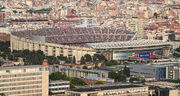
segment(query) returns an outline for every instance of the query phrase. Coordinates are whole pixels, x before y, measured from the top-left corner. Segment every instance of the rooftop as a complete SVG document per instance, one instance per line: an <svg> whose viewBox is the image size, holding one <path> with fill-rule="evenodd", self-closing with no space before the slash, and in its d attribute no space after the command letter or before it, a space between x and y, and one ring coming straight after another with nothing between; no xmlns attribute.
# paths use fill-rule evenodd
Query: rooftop
<svg viewBox="0 0 180 96"><path fill-rule="evenodd" d="M99 91L108 90L121 89L128 88L141 87L145 87L141 85L119 85L117 86L107 86L101 87L87 88L73 89L69 91L82 92L86 92Z"/></svg>
<svg viewBox="0 0 180 96"><path fill-rule="evenodd" d="M133 47L148 46L160 45L169 44L170 44L170 42L166 42L159 40L133 40L129 41L125 41L121 42L123 41L115 42L110 42L96 43L89 43L87 44L93 48L97 49L112 48L118 48Z"/></svg>
<svg viewBox="0 0 180 96"><path fill-rule="evenodd" d="M19 66L7 67L0 67L0 70L13 69L19 69L26 68L30 68L43 67L43 65L31 65L29 66Z"/></svg>

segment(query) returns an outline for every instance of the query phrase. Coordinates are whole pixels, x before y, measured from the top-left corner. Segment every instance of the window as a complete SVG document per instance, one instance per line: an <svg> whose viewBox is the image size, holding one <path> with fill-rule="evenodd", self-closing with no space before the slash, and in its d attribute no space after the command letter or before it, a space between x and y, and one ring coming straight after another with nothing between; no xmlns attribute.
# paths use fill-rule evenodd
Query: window
<svg viewBox="0 0 180 96"><path fill-rule="evenodd" d="M10 70L6 70L7 73L10 73Z"/></svg>

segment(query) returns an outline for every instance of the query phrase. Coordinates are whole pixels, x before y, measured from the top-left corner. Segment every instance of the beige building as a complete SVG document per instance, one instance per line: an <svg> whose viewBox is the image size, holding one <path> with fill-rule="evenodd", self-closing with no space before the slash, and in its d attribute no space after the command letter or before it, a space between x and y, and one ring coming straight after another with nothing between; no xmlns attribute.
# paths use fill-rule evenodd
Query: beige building
<svg viewBox="0 0 180 96"><path fill-rule="evenodd" d="M147 82L144 84L150 87L149 90L149 96L154 96L155 92L155 88L152 87L159 87L159 91L158 89L159 93L158 91L158 96L162 96L163 94L164 93L160 92L161 91L160 88L163 89L164 88L169 90L165 90L168 91L169 95L167 96L179 96L179 94L180 96L179 91L177 87L180 85L177 83L166 82L160 81L162 82Z"/></svg>
<svg viewBox="0 0 180 96"><path fill-rule="evenodd" d="M68 96L148 96L148 87L140 85L120 85L116 86L109 86L95 87L89 88L75 89L69 90L65 92L65 95Z"/></svg>
<svg viewBox="0 0 180 96"><path fill-rule="evenodd" d="M99 70L95 69L91 70L85 69L74 68L70 68L65 66L59 65L53 65L49 67L49 70L50 74L54 72L59 72L57 71L64 73L66 76L71 77L81 78L84 77L99 77L108 78L108 75L109 71Z"/></svg>
<svg viewBox="0 0 180 96"><path fill-rule="evenodd" d="M44 42L38 41L22 38L15 36L11 35L11 51L16 50L23 50L27 49L31 51L34 50L39 50L43 51L45 55L50 56L75 56L77 62L79 62L82 56L84 56L86 54L90 54L91 56L96 53L92 48L79 47L73 46L63 45L51 43Z"/></svg>
<svg viewBox="0 0 180 96"><path fill-rule="evenodd" d="M137 37L138 39L142 39L144 36L144 20L142 19L140 19L136 17L132 18L127 19L125 26L126 26L127 30L134 31L138 32L137 33Z"/></svg>
<svg viewBox="0 0 180 96"><path fill-rule="evenodd" d="M49 73L48 68L47 66L37 65L34 65L30 66L26 66L2 67L0 69L0 93L4 93L5 95L6 96L48 96L49 92L48 93L49 79Z"/></svg>

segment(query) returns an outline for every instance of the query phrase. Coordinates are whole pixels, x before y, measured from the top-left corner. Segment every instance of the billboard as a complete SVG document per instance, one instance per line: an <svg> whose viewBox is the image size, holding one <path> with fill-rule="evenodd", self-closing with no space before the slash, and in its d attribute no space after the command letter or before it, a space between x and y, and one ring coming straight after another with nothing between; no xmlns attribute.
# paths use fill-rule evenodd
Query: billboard
<svg viewBox="0 0 180 96"><path fill-rule="evenodd" d="M133 51L125 50L114 50L113 53L113 60L122 60L129 59L129 57L134 57L139 58L143 60L144 59L151 59L157 56L162 56L163 54L163 49L161 48L157 49L153 49L145 50L131 50Z"/></svg>
<svg viewBox="0 0 180 96"><path fill-rule="evenodd" d="M140 52L134 53L136 52L132 53L132 57L142 58L151 59L149 58L154 58L155 56L155 51L150 51L146 52Z"/></svg>

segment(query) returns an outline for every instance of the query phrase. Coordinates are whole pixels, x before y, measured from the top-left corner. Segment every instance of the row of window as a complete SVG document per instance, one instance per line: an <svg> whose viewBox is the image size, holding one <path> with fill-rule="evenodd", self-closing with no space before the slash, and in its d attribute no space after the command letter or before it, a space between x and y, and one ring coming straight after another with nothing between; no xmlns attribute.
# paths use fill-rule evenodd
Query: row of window
<svg viewBox="0 0 180 96"><path fill-rule="evenodd" d="M80 96L80 94L76 93L67 93L67 96Z"/></svg>
<svg viewBox="0 0 180 96"><path fill-rule="evenodd" d="M59 90L68 90L69 88L70 87L66 87L62 88L53 88L49 89L52 91Z"/></svg>
<svg viewBox="0 0 180 96"><path fill-rule="evenodd" d="M48 86L60 86L65 85L69 85L69 83L61 83L59 84L51 84Z"/></svg>
<svg viewBox="0 0 180 96"><path fill-rule="evenodd" d="M19 81L32 80L42 79L42 77L30 77L28 78L18 78L8 79L0 80L0 84L2 82L12 82Z"/></svg>
<svg viewBox="0 0 180 96"><path fill-rule="evenodd" d="M21 95L24 96L42 96L42 94L33 94L31 95Z"/></svg>
<svg viewBox="0 0 180 96"><path fill-rule="evenodd" d="M35 85L33 86L29 86L17 87L4 88L0 88L0 91L3 91L14 90L27 89L37 88L41 88L43 86L39 85Z"/></svg>
<svg viewBox="0 0 180 96"><path fill-rule="evenodd" d="M142 92L149 91L145 88L141 89L132 89L128 90L116 91L105 92L104 95L115 95L127 93L133 93Z"/></svg>
<svg viewBox="0 0 180 96"><path fill-rule="evenodd" d="M27 82L15 83L2 84L0 84L0 87L12 86L10 87L14 86L25 85L35 84L39 84L43 82L41 81L33 81L31 82Z"/></svg>
<svg viewBox="0 0 180 96"><path fill-rule="evenodd" d="M42 75L42 73L40 72L36 72L38 73L32 73L20 74L8 75L1 75L0 78L7 78L18 77L31 76L38 75Z"/></svg>
<svg viewBox="0 0 180 96"><path fill-rule="evenodd" d="M42 89L37 89L39 90L30 90L22 91L10 92L5 93L5 95L12 95L12 94L16 96L18 95L16 94L20 94L33 93L42 92Z"/></svg>

